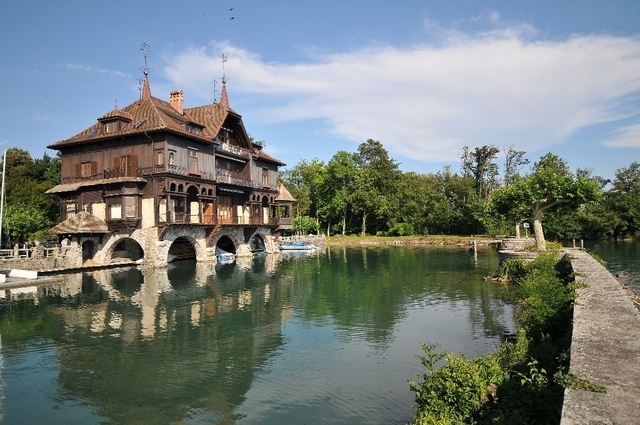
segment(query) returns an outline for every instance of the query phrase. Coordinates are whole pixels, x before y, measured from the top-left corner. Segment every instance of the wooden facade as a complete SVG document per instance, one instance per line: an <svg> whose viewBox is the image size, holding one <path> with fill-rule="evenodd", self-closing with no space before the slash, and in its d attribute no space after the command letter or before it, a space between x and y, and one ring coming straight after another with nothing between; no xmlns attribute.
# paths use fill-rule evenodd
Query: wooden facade
<svg viewBox="0 0 640 425"><path fill-rule="evenodd" d="M61 184L48 191L59 196L61 220L65 221L81 211L86 211L105 222L111 232L126 232L153 227L158 229L158 239L173 226L203 226L210 235L227 226L269 227L274 235L291 227L290 209L292 201L279 198L281 190L278 184L278 169L283 163L263 152L262 147L252 142L245 129L240 115L229 107L225 85L221 102L192 108L184 108L181 91L172 92L169 102L151 96L149 80L145 77L142 95L139 100L121 109L116 109L97 119L97 123L75 136L47 146L62 153ZM283 213L282 206L290 208Z"/></svg>

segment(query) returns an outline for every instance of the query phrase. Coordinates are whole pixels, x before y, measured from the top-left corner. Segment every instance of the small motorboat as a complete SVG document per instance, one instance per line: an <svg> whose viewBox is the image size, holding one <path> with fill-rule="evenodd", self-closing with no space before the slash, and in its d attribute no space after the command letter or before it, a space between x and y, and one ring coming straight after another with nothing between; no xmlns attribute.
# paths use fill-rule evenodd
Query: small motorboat
<svg viewBox="0 0 640 425"><path fill-rule="evenodd" d="M217 247L216 248L216 256L219 264L230 264L234 262L235 260L235 254L228 252Z"/></svg>
<svg viewBox="0 0 640 425"><path fill-rule="evenodd" d="M315 250L316 246L307 243L302 241L297 241L293 242L286 242L280 243L280 250Z"/></svg>

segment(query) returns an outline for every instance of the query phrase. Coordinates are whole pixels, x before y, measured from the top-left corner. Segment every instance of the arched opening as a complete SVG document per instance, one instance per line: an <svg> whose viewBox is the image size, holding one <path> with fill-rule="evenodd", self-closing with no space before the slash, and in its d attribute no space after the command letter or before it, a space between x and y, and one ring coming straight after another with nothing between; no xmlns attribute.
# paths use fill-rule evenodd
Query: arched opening
<svg viewBox="0 0 640 425"><path fill-rule="evenodd" d="M232 240L227 236L222 236L218 241L216 245L216 255L220 255L218 251L219 249L225 252L226 253L235 254L236 252L236 248Z"/></svg>
<svg viewBox="0 0 640 425"><path fill-rule="evenodd" d="M189 240L184 237L179 237L172 243L169 249L167 261L171 262L179 260L191 259L195 259L196 255L195 248Z"/></svg>
<svg viewBox="0 0 640 425"><path fill-rule="evenodd" d="M198 198L198 189L194 186L190 186L187 190L187 205L189 217L189 223L200 223L200 210Z"/></svg>
<svg viewBox="0 0 640 425"><path fill-rule="evenodd" d="M256 252L264 252L265 250L265 244L263 239L260 235L256 234L251 239L250 243L251 251L255 253Z"/></svg>
<svg viewBox="0 0 640 425"><path fill-rule="evenodd" d="M137 261L144 258L144 253L142 248L138 242L133 239L129 238L124 238L117 243L113 250L112 257L112 261L123 260ZM83 245L83 253L84 251L84 243Z"/></svg>
<svg viewBox="0 0 640 425"><path fill-rule="evenodd" d="M85 240L82 244L82 260L84 264L87 260L92 260L96 252L94 243L90 240Z"/></svg>

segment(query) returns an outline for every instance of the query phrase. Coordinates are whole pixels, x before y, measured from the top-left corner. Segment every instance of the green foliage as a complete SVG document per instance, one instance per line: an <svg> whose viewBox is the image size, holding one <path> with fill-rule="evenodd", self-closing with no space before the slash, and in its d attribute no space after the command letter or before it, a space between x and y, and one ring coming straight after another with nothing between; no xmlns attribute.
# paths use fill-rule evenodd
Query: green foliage
<svg viewBox="0 0 640 425"><path fill-rule="evenodd" d="M294 232L302 234L314 234L318 232L318 228L317 221L311 217L305 216L297 217L293 220L293 228Z"/></svg>
<svg viewBox="0 0 640 425"><path fill-rule="evenodd" d="M413 424L464 423L465 418L469 417L486 403L495 399L497 387L506 379L507 375L501 366L497 355L491 355L469 359L462 354L456 355L434 351L439 346L432 344L422 344L425 356L418 356L427 370L422 376L423 381L420 385L414 382L409 383L411 390L415 392L416 407L418 414ZM445 358L446 363L438 369L435 368L436 363Z"/></svg>
<svg viewBox="0 0 640 425"><path fill-rule="evenodd" d="M414 229L412 224L408 223L395 223L389 230L386 234L388 236L409 236L414 235Z"/></svg>
<svg viewBox="0 0 640 425"><path fill-rule="evenodd" d="M573 373L569 373L565 374L559 372L554 375L554 379L561 385L566 388L570 388L574 389L590 391L593 392L606 394L608 392L607 388L601 385L595 384L587 380L580 378Z"/></svg>
<svg viewBox="0 0 640 425"><path fill-rule="evenodd" d="M33 205L28 205L21 202L16 204L12 204L7 207L5 219L4 218L5 226L4 224L6 234L12 243L23 243L30 240L34 240L37 233L43 229L52 227L52 223L44 214L42 210Z"/></svg>
<svg viewBox="0 0 640 425"><path fill-rule="evenodd" d="M5 185L6 194L5 201L7 207L4 219L2 244L10 246L14 243L20 243L35 239L46 231L59 220L59 203L55 196L44 194L47 190L60 183L60 169L61 161L59 155L54 158L49 157L45 152L42 159L32 159L28 151L16 148L6 150L5 160L6 164Z"/></svg>
<svg viewBox="0 0 640 425"><path fill-rule="evenodd" d="M292 215L314 217L318 227L330 234L395 234L399 229L391 229L398 223L411 224L414 234L431 235L513 234L514 224L525 219L533 221L538 250L545 251L545 236L553 240L625 238L640 237L640 162L618 170L611 189L602 195L609 182L597 176L591 178L589 170L570 171L566 161L549 152L534 164L530 173L521 175L520 168L528 163L524 152L509 148L505 150L504 178L499 179L495 159L498 151L494 145L488 145L472 149L465 147L462 152L462 173L453 173L448 165L440 172L428 174L401 172L397 163L379 141L369 139L359 145L356 152L338 151L327 164L317 159L303 160L292 168L280 171L282 180L297 201ZM16 152L15 167L22 170L17 176L27 174L28 157L22 152ZM60 167L57 159L45 158L42 162L48 164L49 171ZM57 210L53 208L49 217L57 216ZM48 177L41 181L52 182Z"/></svg>
<svg viewBox="0 0 640 425"><path fill-rule="evenodd" d="M503 264L500 272L514 282L513 298L517 305L519 330L515 340L502 343L496 352L472 359L436 352L436 345L423 344L424 356L418 356L426 369L420 384L410 382L410 388L415 394L417 412L412 424L430 424L449 423L453 424L512 423L559 423L564 387L574 385L598 391L603 389L567 374L570 338L571 308L576 297L570 262L566 257L560 258L557 253L541 253L535 260L528 262L518 259L507 260ZM437 368L437 363L443 359L446 363Z"/></svg>

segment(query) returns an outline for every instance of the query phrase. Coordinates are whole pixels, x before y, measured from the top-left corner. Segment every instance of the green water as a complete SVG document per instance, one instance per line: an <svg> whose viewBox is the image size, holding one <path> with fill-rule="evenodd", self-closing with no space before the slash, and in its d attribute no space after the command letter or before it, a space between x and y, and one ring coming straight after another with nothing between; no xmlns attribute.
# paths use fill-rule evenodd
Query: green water
<svg viewBox="0 0 640 425"><path fill-rule="evenodd" d="M413 395L406 384L424 370L415 356L421 353L419 342L438 342L447 350L474 355L492 350L513 327L511 307L500 299L501 286L482 280L498 268L497 252L488 249L475 255L463 248L354 248L332 247L307 257L269 255L222 266L204 266L189 262L175 263L166 270L144 271L133 268L67 275L64 283L0 293L0 334L1 340L0 399L2 424L404 424L413 417Z"/></svg>
<svg viewBox="0 0 640 425"><path fill-rule="evenodd" d="M606 262L606 266L612 274L619 276L619 281L637 294L640 294L640 241L593 241L589 242L585 242L585 248L595 254Z"/></svg>

